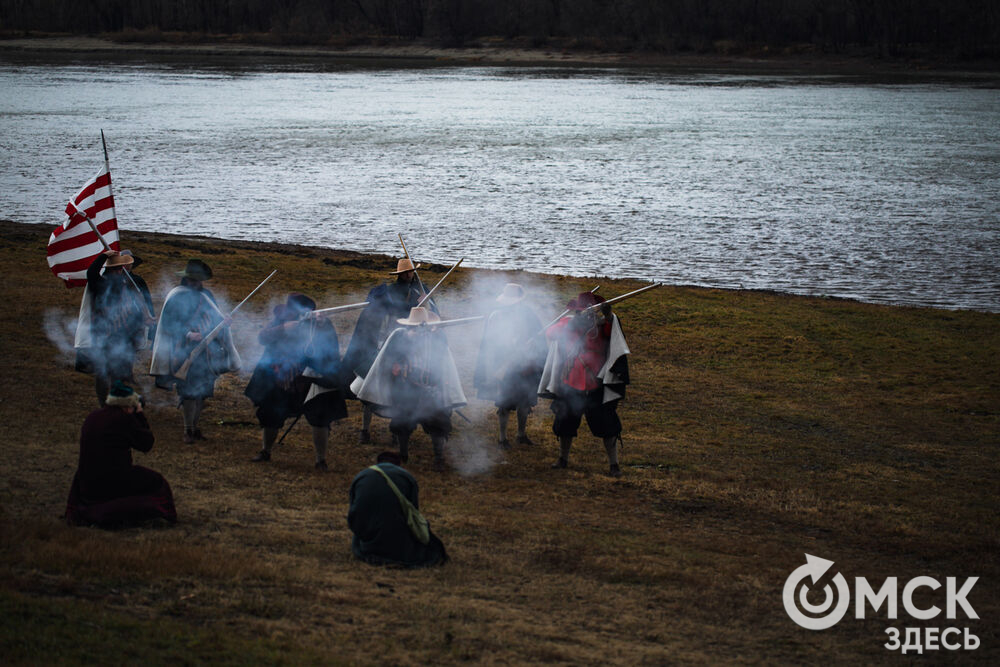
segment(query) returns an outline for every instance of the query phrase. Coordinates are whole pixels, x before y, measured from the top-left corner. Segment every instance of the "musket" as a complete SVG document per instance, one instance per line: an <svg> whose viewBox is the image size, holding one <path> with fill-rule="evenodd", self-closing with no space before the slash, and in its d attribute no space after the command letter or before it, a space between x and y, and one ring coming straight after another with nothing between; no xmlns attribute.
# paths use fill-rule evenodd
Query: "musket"
<svg viewBox="0 0 1000 667"><path fill-rule="evenodd" d="M398 233L398 237L403 248L406 257L410 262L412 266L416 267L416 265L413 261L408 252L407 248L403 239L401 233ZM420 277L415 268L413 270L419 286L421 290L424 294L427 294L427 291Z"/></svg>
<svg viewBox="0 0 1000 667"><path fill-rule="evenodd" d="M456 268L464 261L464 257L458 260L435 285L430 291L425 293L424 297L418 302L417 307L421 306L424 304L451 273Z"/></svg>
<svg viewBox="0 0 1000 667"><path fill-rule="evenodd" d="M243 305L275 275L278 270L273 270L263 281L238 304L234 307L227 318L225 318L194 347L179 369L171 374L181 380L185 379L195 358L204 351L208 344L217 337L226 323L226 319L231 318L239 309Z"/></svg>
<svg viewBox="0 0 1000 667"><path fill-rule="evenodd" d="M528 338L525 342L529 341L536 336L546 331L560 320L572 310L566 309L555 318L546 325L540 330ZM600 285L593 288L589 293L596 293L600 289Z"/></svg>
<svg viewBox="0 0 1000 667"><path fill-rule="evenodd" d="M99 231L95 222L82 210L77 207L76 203L71 200L69 202L78 215L82 216L87 222L104 247L105 251L112 250L110 246ZM150 319L156 319L150 311L145 301L145 297L138 285L128 270L123 269L124 273L140 296L140 302L145 315ZM103 140L103 131L102 133L102 142Z"/></svg>
<svg viewBox="0 0 1000 667"><path fill-rule="evenodd" d="M363 302L339 306L308 311L302 315L302 319L317 316L321 314L329 314L359 309L363 308L369 305L368 301Z"/></svg>
<svg viewBox="0 0 1000 667"><path fill-rule="evenodd" d="M475 322L484 319L485 316L481 315L477 316L447 320L436 322L429 322L422 326L427 326L437 328L447 327Z"/></svg>
<svg viewBox="0 0 1000 667"><path fill-rule="evenodd" d="M663 283L655 283L625 294L607 300L603 302L592 305L581 311L582 312L587 312L601 308L637 295L643 292L662 286Z"/></svg>
<svg viewBox="0 0 1000 667"><path fill-rule="evenodd" d="M536 337L545 332L571 311L566 309L550 322L539 330L522 340L518 340L513 347L516 350L533 341ZM516 359L514 358L508 358L492 375L498 380L502 379L507 373ZM600 288L600 284L591 289L589 293L596 293Z"/></svg>

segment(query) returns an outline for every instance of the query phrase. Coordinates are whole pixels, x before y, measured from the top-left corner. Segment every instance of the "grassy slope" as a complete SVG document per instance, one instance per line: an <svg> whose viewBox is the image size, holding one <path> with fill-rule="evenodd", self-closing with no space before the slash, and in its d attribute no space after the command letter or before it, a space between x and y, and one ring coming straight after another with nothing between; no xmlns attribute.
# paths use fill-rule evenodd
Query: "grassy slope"
<svg viewBox="0 0 1000 667"><path fill-rule="evenodd" d="M80 292L62 289L42 262L48 228L1 222L0 260L8 267L6 306L0 322L0 371L6 379L0 404L0 615L0 653L7 663L348 662L543 662L587 663L888 661L899 655L883 649L885 627L918 624L884 619L847 620L822 633L795 627L781 608L781 586L806 552L830 558L847 577L980 576L969 599L983 621L962 621L984 641L977 652L940 652L938 658L997 660L998 441L1000 317L990 314L890 307L761 293L667 287L618 306L632 349L633 387L620 412L626 425L622 480L606 478L603 448L584 428L566 472L547 468L556 452L546 405L531 419L529 433L541 446L512 450L504 463L485 445L495 440L489 407L470 397L471 426L457 418L452 457L457 465L487 467L480 475L432 474L426 437L421 434L410 466L421 483L421 506L454 558L446 568L414 572L371 568L351 560L346 516L349 481L389 439L378 419L375 447L355 444L359 410L333 429L330 474L314 473L307 428L297 427L267 467L248 463L259 438L242 377L224 377L205 414L209 442L182 445L180 417L166 393L148 391L157 446L136 461L162 471L173 486L181 521L175 528L111 532L67 527L59 520L75 465L79 424L94 404L91 378L73 371L67 357L42 333L44 322L75 316ZM179 269L188 256L203 255L217 272L212 288L236 301L274 266L273 299L298 289L329 305L347 302L384 277L394 260L318 249L129 233L158 305L164 296L156 274ZM441 297L447 316L473 315L476 296L513 277L461 269ZM518 275L541 295L542 317L595 280ZM478 330L452 331L454 354L466 377L470 373ZM235 326L237 335L250 341L269 303L255 299ZM639 286L631 281L601 281L608 296ZM353 323L337 319L343 345Z"/></svg>

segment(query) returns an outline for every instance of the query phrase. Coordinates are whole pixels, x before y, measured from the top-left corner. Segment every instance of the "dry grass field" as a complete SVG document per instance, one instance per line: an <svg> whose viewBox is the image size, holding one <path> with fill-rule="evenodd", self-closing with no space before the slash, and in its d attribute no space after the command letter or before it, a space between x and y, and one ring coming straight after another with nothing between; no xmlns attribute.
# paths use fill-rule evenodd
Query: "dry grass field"
<svg viewBox="0 0 1000 667"><path fill-rule="evenodd" d="M161 471L174 488L179 524L115 531L67 527L60 518L75 467L80 424L96 405L91 377L74 371L68 343L82 292L63 288L44 263L48 226L0 222L0 259L6 268L0 338L0 658L4 664L451 664L893 663L901 654L884 648L886 627L968 627L983 643L974 651L931 650L930 661L999 662L998 447L1000 435L1000 315L877 306L842 300L667 286L617 306L632 350L632 387L619 412L625 424L622 479L608 478L601 444L583 428L567 470L551 470L557 451L546 400L532 417L528 433L539 445L499 454L490 407L474 398L470 380L480 328L452 328L448 333L470 400L449 447L450 472L433 473L427 436L417 434L409 468L421 483L421 507L453 559L443 568L413 571L375 568L351 559L346 516L351 478L390 443L384 420L375 419L373 445L358 445L359 407L332 429L329 473L314 471L308 429L300 423L267 465L250 463L260 440L250 401L241 394L257 353L255 333L271 307L292 290L311 294L322 307L357 301L395 265L394 259L310 248L124 232L125 245L146 261L137 271L148 280L158 307L188 257L203 257L215 270L212 291L234 304L271 270L279 273L233 323L247 370L221 380L203 418L207 441L185 446L173 395L153 389L137 364L157 445L135 462ZM846 578L980 577L968 598L981 619L888 620L883 610L860 621L850 615L830 630L811 631L795 626L782 607L782 586L807 553L833 560ZM459 269L442 288L440 304L448 318L472 315L508 280L528 285L542 320L550 319L574 293L600 283L605 297L637 288L640 283ZM357 314L334 320L345 346ZM944 607L944 589L917 601ZM424 278L436 280L447 267L431 266ZM417 260L419 239L406 239Z"/></svg>

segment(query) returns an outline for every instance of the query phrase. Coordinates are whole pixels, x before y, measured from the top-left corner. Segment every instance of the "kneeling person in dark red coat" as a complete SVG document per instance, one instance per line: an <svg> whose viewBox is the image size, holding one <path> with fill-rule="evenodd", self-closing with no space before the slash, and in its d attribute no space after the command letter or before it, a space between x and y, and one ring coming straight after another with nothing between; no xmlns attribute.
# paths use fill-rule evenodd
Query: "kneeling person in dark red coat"
<svg viewBox="0 0 1000 667"><path fill-rule="evenodd" d="M81 429L79 461L69 495L65 517L70 524L109 527L133 524L152 519L163 519L171 523L176 522L176 512L170 487L162 475L145 467L133 465L131 449L149 453L154 443L154 436L143 412L140 397L131 388L119 381L114 384L107 397L105 406L89 414Z"/></svg>

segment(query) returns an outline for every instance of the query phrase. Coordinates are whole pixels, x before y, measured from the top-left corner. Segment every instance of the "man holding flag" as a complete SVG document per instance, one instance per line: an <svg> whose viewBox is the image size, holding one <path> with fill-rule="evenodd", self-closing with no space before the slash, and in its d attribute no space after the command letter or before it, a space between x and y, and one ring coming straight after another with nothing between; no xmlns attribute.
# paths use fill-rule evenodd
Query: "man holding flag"
<svg viewBox="0 0 1000 667"><path fill-rule="evenodd" d="M121 254L106 144L104 148L105 161L98 173L69 201L65 209L67 220L51 234L47 249L48 261L51 271L69 287L88 286L82 300L75 345L78 349L78 369L94 371L99 404L103 405L109 387L114 380L132 381L132 367L137 349L144 345L145 328L154 322L152 311L135 280L127 270L133 259L129 254Z"/></svg>
<svg viewBox="0 0 1000 667"><path fill-rule="evenodd" d="M133 257L109 250L97 256L87 271L87 293L89 297L91 346L88 354L93 364L98 402L102 406L112 384L118 380L131 384L133 380L133 366L137 351L145 346L147 328L153 321L148 315L144 295L130 282L126 270L134 262Z"/></svg>

